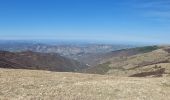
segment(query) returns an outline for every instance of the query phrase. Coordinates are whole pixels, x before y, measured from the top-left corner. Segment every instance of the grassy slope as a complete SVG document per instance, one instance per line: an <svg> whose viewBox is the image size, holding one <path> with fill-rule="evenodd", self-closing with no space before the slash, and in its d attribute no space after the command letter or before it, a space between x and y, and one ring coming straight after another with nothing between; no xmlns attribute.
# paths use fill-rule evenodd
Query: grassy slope
<svg viewBox="0 0 170 100"><path fill-rule="evenodd" d="M57 100L170 100L170 78L139 78L121 77L117 77L97 75L84 74L68 73L64 73L44 71L32 71L28 70L10 69L0 69L0 99L21 100L31 100L29 99L36 100L52 100L50 99Z"/></svg>
<svg viewBox="0 0 170 100"><path fill-rule="evenodd" d="M170 57L169 58L169 53L168 53L161 49L160 49L152 52L151 52L137 55L126 58L126 59L119 62L111 62L113 63L109 66L113 69L110 69L108 72L108 74L110 74L125 76L129 76L137 73L153 71L153 70L157 70L157 69L159 70L160 68L154 68L154 66L159 65L159 66L157 67L165 68L165 71L169 72L167 73L168 75L170 71L167 65L167 67L164 66L164 62L166 64L170 63L169 59ZM160 64L162 65L160 67L159 63ZM115 69L115 68L119 68L120 69ZM120 70L123 69L125 70Z"/></svg>
<svg viewBox="0 0 170 100"><path fill-rule="evenodd" d="M106 53L91 53L82 55L77 57L76 55L77 60L86 64L88 64L92 66L97 66L99 64L107 62L108 60L114 57L130 56L134 55L139 54L150 52L154 50L161 48L157 46L143 46L145 47L140 47L125 49L118 50ZM74 56L73 58L75 58Z"/></svg>
<svg viewBox="0 0 170 100"><path fill-rule="evenodd" d="M160 48L161 47L155 46L146 46L144 47L140 47L128 49L124 49L116 51L114 51L104 55L105 56L107 57L103 57L99 64L93 67L91 67L85 70L84 72L88 73L99 74L105 74L110 70L113 68L109 66L112 65L116 63L118 63L118 64L123 62L127 60L128 60L127 57L135 55L143 54L146 53L151 52ZM120 70L119 64L115 66L119 67ZM115 70L115 67L114 68Z"/></svg>
<svg viewBox="0 0 170 100"><path fill-rule="evenodd" d="M170 76L170 67L169 69L170 61L170 53L165 50L165 48L161 48L156 46L149 46L147 47L135 48L131 50L138 51L143 52L143 53L130 56L113 57L105 62L94 67L88 69L87 71L88 73L103 74L108 74L116 76L139 76L143 77L148 76L148 77L152 76L155 77L166 76ZM158 50L155 50L156 49ZM156 66L158 67L155 67Z"/></svg>
<svg viewBox="0 0 170 100"><path fill-rule="evenodd" d="M160 48L161 47L155 46L143 46L145 47L140 47L134 48L134 50L144 53L150 52L156 50Z"/></svg>
<svg viewBox="0 0 170 100"><path fill-rule="evenodd" d="M107 73L111 68L108 66L112 63L108 62L105 62L107 63L100 64L94 67L83 70L84 73L88 73L99 74L103 75Z"/></svg>

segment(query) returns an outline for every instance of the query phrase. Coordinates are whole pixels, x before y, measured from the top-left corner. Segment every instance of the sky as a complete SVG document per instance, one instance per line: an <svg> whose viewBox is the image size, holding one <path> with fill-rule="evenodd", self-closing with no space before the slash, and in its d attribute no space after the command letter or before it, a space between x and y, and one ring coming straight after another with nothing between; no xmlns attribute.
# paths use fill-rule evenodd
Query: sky
<svg viewBox="0 0 170 100"><path fill-rule="evenodd" d="M0 0L0 40L8 39L7 40L13 39L28 40L41 40L45 39L50 40L61 40L92 41L115 42L138 42L149 43L170 44L170 0Z"/></svg>

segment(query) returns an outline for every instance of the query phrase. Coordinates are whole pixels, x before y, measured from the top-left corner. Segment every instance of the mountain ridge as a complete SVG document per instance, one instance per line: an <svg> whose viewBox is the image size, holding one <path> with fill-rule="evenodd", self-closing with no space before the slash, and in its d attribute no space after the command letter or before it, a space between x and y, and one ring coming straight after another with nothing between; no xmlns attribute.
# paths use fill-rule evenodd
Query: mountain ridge
<svg viewBox="0 0 170 100"><path fill-rule="evenodd" d="M61 56L59 54L53 53L41 53L29 51L21 52L16 52L0 51L0 67L3 68L17 68L22 69L20 68L27 69L42 70L59 71L71 71L73 72L87 67L87 66L78 62L74 60L69 59Z"/></svg>
<svg viewBox="0 0 170 100"><path fill-rule="evenodd" d="M158 77L165 76L170 76L170 68L168 67L170 64L170 55L168 51L170 50L170 49L168 46L164 47L159 46L157 49L157 47L153 47L155 48L150 50L152 51L142 52L142 53L140 52L136 54L132 55L127 55L128 52L126 52L122 54L120 52L120 56L118 53L119 56L114 56L108 59L103 60L100 64L93 67L90 67L84 71L87 73L102 74L104 74L118 76L134 76L153 77L160 76ZM129 49L132 50L136 50L135 48L133 49ZM143 48L141 49L145 51L147 51L143 49ZM124 50L127 51L129 50ZM144 48L146 48L145 46Z"/></svg>

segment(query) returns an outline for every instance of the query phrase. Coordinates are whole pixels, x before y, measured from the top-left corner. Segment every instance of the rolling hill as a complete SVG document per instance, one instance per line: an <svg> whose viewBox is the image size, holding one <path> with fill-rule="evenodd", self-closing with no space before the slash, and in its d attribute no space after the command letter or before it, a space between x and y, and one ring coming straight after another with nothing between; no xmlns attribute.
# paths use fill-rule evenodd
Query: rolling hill
<svg viewBox="0 0 170 100"><path fill-rule="evenodd" d="M90 53L83 56L76 57L79 59L76 59L80 62L82 62L88 64L92 66L95 66L99 64L104 63L112 59L113 58L119 58L126 57L138 54L142 54L145 53L150 52L159 48L158 46L146 46L142 47L139 47L126 49L116 50L110 52L102 53Z"/></svg>
<svg viewBox="0 0 170 100"><path fill-rule="evenodd" d="M78 62L74 60L69 59L61 56L59 54L53 53L41 53L29 51L21 52L15 52L15 53L4 51L0 51L0 67L3 68L7 68L24 69L42 70L58 71L65 72L74 72L87 67L87 66Z"/></svg>
<svg viewBox="0 0 170 100"><path fill-rule="evenodd" d="M152 77L169 76L170 74L170 66L169 68L170 60L170 54L169 50L170 50L168 46L165 47L161 46L157 47L153 46L155 47L146 47L138 48L123 50L122 49L121 54L120 51L116 51L115 52L117 56L112 56L112 55L106 59L103 59L100 63L100 64L94 67L92 67L86 70L85 72L90 73L101 74L105 74L117 76L122 76L141 77ZM134 51L134 52L132 52L131 54L131 51ZM136 52L135 51L138 51L140 52ZM116 52L120 52L118 53Z"/></svg>

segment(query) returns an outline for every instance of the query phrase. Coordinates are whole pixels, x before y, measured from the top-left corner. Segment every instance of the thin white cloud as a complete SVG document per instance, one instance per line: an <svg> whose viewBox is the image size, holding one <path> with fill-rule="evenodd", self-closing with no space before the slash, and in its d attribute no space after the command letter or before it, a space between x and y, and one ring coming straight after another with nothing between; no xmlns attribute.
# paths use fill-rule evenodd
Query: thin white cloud
<svg viewBox="0 0 170 100"><path fill-rule="evenodd" d="M147 17L159 19L159 18L167 20L170 20L170 11L148 11L146 12L145 13L146 18Z"/></svg>
<svg viewBox="0 0 170 100"><path fill-rule="evenodd" d="M145 16L143 17L147 17L153 20L160 21L168 21L169 23L170 19L170 0L142 0L144 1L140 0L142 1L138 0L133 0L133 5L132 5L135 10L136 8L139 12L138 11L139 15Z"/></svg>

